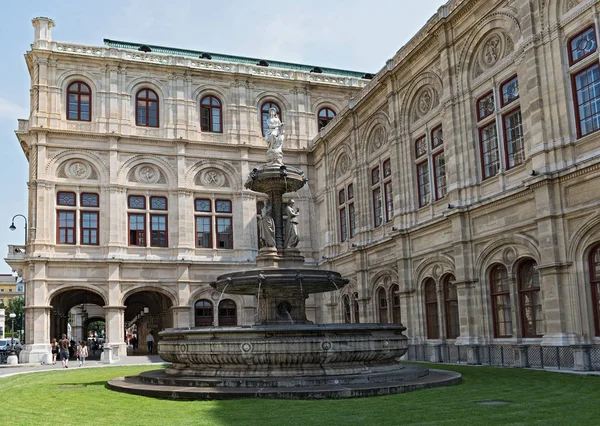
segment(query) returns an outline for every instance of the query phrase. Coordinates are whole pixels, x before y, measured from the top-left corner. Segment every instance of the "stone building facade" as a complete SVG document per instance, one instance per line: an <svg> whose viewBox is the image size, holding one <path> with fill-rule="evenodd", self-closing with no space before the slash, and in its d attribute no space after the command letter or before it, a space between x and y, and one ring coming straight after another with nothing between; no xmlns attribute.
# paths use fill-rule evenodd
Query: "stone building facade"
<svg viewBox="0 0 600 426"><path fill-rule="evenodd" d="M308 188L293 196L302 213L300 249L308 262L336 270L352 281L344 290L309 299L309 317L320 322L403 322L412 343L408 358L451 361L521 365L556 364L581 369L600 367L600 149L598 14L597 1L451 0L375 75L109 41L104 48L52 42L52 20L35 18L36 38L26 57L32 79L30 119L20 122L17 135L30 163L29 234L26 255L9 250L8 262L27 279L27 357L42 356L51 333L64 328L64 310L87 303L104 307L109 344L115 354L124 355L123 330L131 323L154 330L171 326L253 323L254 298L231 298L214 293L207 284L221 272L252 267L258 248L255 217L258 198L241 185L250 170L265 160L260 118L263 105L277 104L287 125L285 162L307 171Z"/></svg>

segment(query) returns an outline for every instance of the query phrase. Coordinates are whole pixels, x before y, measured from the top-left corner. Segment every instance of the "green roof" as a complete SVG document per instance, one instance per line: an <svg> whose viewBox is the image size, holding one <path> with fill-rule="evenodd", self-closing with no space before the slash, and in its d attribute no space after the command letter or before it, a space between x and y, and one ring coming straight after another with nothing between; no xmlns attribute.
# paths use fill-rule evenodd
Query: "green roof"
<svg viewBox="0 0 600 426"><path fill-rule="evenodd" d="M347 77L362 78L372 78L373 74L362 72L344 70L326 67L321 67L312 65L298 64L288 62L276 61L247 57L229 55L211 52L181 49L161 46L128 42L106 39L104 39L104 44L109 47L119 48L123 49L140 50L140 47L145 46L150 49L151 52L172 55L200 58L209 55L211 60L230 62L251 65L258 65L260 61L266 61L269 67L308 72L315 72L315 68L320 69L323 74L335 75Z"/></svg>

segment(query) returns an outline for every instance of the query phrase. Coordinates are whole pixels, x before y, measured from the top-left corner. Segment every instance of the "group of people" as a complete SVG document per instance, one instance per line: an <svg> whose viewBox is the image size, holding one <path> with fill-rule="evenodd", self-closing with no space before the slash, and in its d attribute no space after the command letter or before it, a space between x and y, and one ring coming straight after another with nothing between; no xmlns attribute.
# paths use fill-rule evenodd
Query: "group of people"
<svg viewBox="0 0 600 426"><path fill-rule="evenodd" d="M90 342L93 344L88 347L88 343L84 340L77 342L67 339L66 334L63 334L61 339L57 341L54 337L51 342L52 363L56 365L57 358L61 360L63 368L68 368L69 359L75 356L79 364L79 368L83 366L90 353L90 349L92 352L96 349L93 345L98 344L95 342Z"/></svg>

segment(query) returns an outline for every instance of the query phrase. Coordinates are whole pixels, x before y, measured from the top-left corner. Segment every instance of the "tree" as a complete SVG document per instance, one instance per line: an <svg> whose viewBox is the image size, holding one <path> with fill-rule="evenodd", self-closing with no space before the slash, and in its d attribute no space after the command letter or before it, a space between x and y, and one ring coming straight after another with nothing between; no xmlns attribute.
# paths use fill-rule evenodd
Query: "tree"
<svg viewBox="0 0 600 426"><path fill-rule="evenodd" d="M9 320L9 315L14 312L16 314L15 323L15 329L17 330L21 329L23 325L24 309L24 301L23 297L18 296L13 298L8 301L8 305L5 309L5 313L7 321L6 324L6 329L10 328L12 333L12 321Z"/></svg>

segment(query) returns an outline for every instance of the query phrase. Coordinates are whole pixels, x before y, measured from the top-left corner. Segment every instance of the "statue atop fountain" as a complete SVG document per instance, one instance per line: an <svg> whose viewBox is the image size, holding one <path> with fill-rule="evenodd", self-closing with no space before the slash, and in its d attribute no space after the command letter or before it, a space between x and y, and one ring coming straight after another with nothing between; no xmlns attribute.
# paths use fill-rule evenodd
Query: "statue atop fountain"
<svg viewBox="0 0 600 426"><path fill-rule="evenodd" d="M271 107L269 111L270 116L267 120L267 127L265 135L266 143L267 141L269 147L266 154L267 164L276 165L283 165L283 152L282 150L284 138L284 123L281 122L279 117L275 108Z"/></svg>

